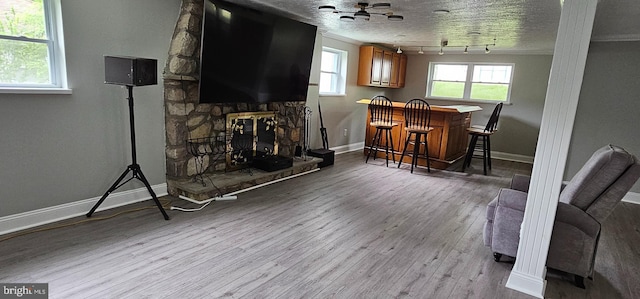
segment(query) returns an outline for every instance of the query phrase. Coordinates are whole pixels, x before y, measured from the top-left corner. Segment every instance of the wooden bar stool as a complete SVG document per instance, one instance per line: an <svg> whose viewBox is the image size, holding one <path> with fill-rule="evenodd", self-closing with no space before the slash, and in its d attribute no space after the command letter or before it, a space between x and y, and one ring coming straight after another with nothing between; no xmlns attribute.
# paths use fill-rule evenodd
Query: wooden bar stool
<svg viewBox="0 0 640 299"><path fill-rule="evenodd" d="M399 124L393 121L393 108L391 100L384 96L375 96L371 101L369 105L369 109L371 117L370 126L374 126L376 130L365 163L367 163L371 155L375 150L374 157L374 161L381 145L382 134L384 133L385 139L385 146L384 144L385 151L386 165L388 168L388 163L389 149L391 149L391 154L394 164L395 162L394 150L391 130Z"/></svg>
<svg viewBox="0 0 640 299"><path fill-rule="evenodd" d="M503 103L498 103L494 109L489 119L487 124L484 128L475 126L466 129L471 137L463 165L462 171L464 172L466 167L470 166L471 160L474 156L474 152L477 150L482 149L483 166L484 175L487 175L487 164L490 170L491 168L491 161L490 136L494 134L497 130L498 119L503 105ZM477 144L479 139L481 144Z"/></svg>
<svg viewBox="0 0 640 299"><path fill-rule="evenodd" d="M404 156L410 143L413 143L413 153L408 155L412 155L411 174L417 164L421 145L424 144L424 155L427 161L427 168L430 173L430 162L428 154L428 133L435 128L430 127L430 115L431 113L430 106L424 99L413 99L406 103L404 108L405 128L407 135L404 148L398 165L398 169L402 162ZM415 135L413 141L411 139L411 135Z"/></svg>

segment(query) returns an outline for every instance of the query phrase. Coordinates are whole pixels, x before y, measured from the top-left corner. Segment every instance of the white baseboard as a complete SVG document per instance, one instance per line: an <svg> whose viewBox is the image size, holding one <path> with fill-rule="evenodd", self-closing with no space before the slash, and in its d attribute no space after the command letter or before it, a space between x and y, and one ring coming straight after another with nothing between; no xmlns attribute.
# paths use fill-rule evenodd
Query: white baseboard
<svg viewBox="0 0 640 299"><path fill-rule="evenodd" d="M520 272L513 269L510 274L507 282L505 287L539 298L544 298L544 294L546 286L546 282L543 278L530 275L526 273Z"/></svg>
<svg viewBox="0 0 640 299"><path fill-rule="evenodd" d="M524 163L533 164L534 157L530 156L521 155L502 152L491 151L491 158L494 159L504 160L518 162Z"/></svg>
<svg viewBox="0 0 640 299"><path fill-rule="evenodd" d="M633 192L629 192L623 197L622 201L624 202L636 204L640 204L640 193Z"/></svg>
<svg viewBox="0 0 640 299"><path fill-rule="evenodd" d="M0 235L6 234L75 217L86 214L102 196L92 198L73 202L12 215L0 217ZM150 199L152 198L147 190L144 186L143 188L113 193L109 195L96 211L101 211ZM166 182L158 185L153 185L152 189L158 197L168 195Z"/></svg>
<svg viewBox="0 0 640 299"><path fill-rule="evenodd" d="M341 154L345 153L364 149L364 142L360 142L358 143L348 144L346 145L334 147L330 148L330 149L335 151L335 154Z"/></svg>

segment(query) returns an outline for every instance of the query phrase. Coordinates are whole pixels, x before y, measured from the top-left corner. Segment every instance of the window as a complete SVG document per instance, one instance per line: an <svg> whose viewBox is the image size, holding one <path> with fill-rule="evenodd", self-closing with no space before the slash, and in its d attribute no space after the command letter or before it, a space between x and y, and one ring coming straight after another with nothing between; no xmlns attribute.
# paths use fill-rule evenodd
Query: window
<svg viewBox="0 0 640 299"><path fill-rule="evenodd" d="M427 84L427 97L472 101L479 101L510 102L510 94L513 70L514 64L491 64L469 63L430 63L429 78Z"/></svg>
<svg viewBox="0 0 640 299"><path fill-rule="evenodd" d="M0 5L0 89L20 88L25 89L66 89L66 75L64 69L64 58L59 10L60 0L3 0L3 5Z"/></svg>
<svg viewBox="0 0 640 299"><path fill-rule="evenodd" d="M347 52L345 51L324 47L323 48L321 62L321 69L319 87L320 95L345 95L346 77Z"/></svg>

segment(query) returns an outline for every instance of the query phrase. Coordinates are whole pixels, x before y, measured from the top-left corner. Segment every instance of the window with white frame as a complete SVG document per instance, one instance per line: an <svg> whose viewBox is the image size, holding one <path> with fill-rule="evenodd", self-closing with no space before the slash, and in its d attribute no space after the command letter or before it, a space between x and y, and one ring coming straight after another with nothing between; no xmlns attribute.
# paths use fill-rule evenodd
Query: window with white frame
<svg viewBox="0 0 640 299"><path fill-rule="evenodd" d="M346 77L347 53L346 51L325 47L323 47L321 61L321 69L319 87L320 95L345 95Z"/></svg>
<svg viewBox="0 0 640 299"><path fill-rule="evenodd" d="M430 63L429 68L429 75L427 85L427 97L457 100L472 101L510 102L510 93L511 89L514 64L490 63Z"/></svg>
<svg viewBox="0 0 640 299"><path fill-rule="evenodd" d="M0 89L7 88L45 88L49 89L66 88L66 76L64 68L64 58L60 16L59 12L60 0L2 0L0 7Z"/></svg>

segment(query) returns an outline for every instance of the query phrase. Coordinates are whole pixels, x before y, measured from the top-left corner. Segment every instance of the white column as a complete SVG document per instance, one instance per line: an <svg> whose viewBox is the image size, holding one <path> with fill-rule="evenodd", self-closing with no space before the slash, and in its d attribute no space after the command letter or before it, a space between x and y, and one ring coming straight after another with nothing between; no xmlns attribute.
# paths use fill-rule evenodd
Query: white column
<svg viewBox="0 0 640 299"><path fill-rule="evenodd" d="M554 52L543 114L533 167L532 178L520 234L520 241L515 264L506 285L510 288L536 297L543 298L546 285L546 262L552 230L572 132L583 76L596 7L597 0L564 0Z"/></svg>

